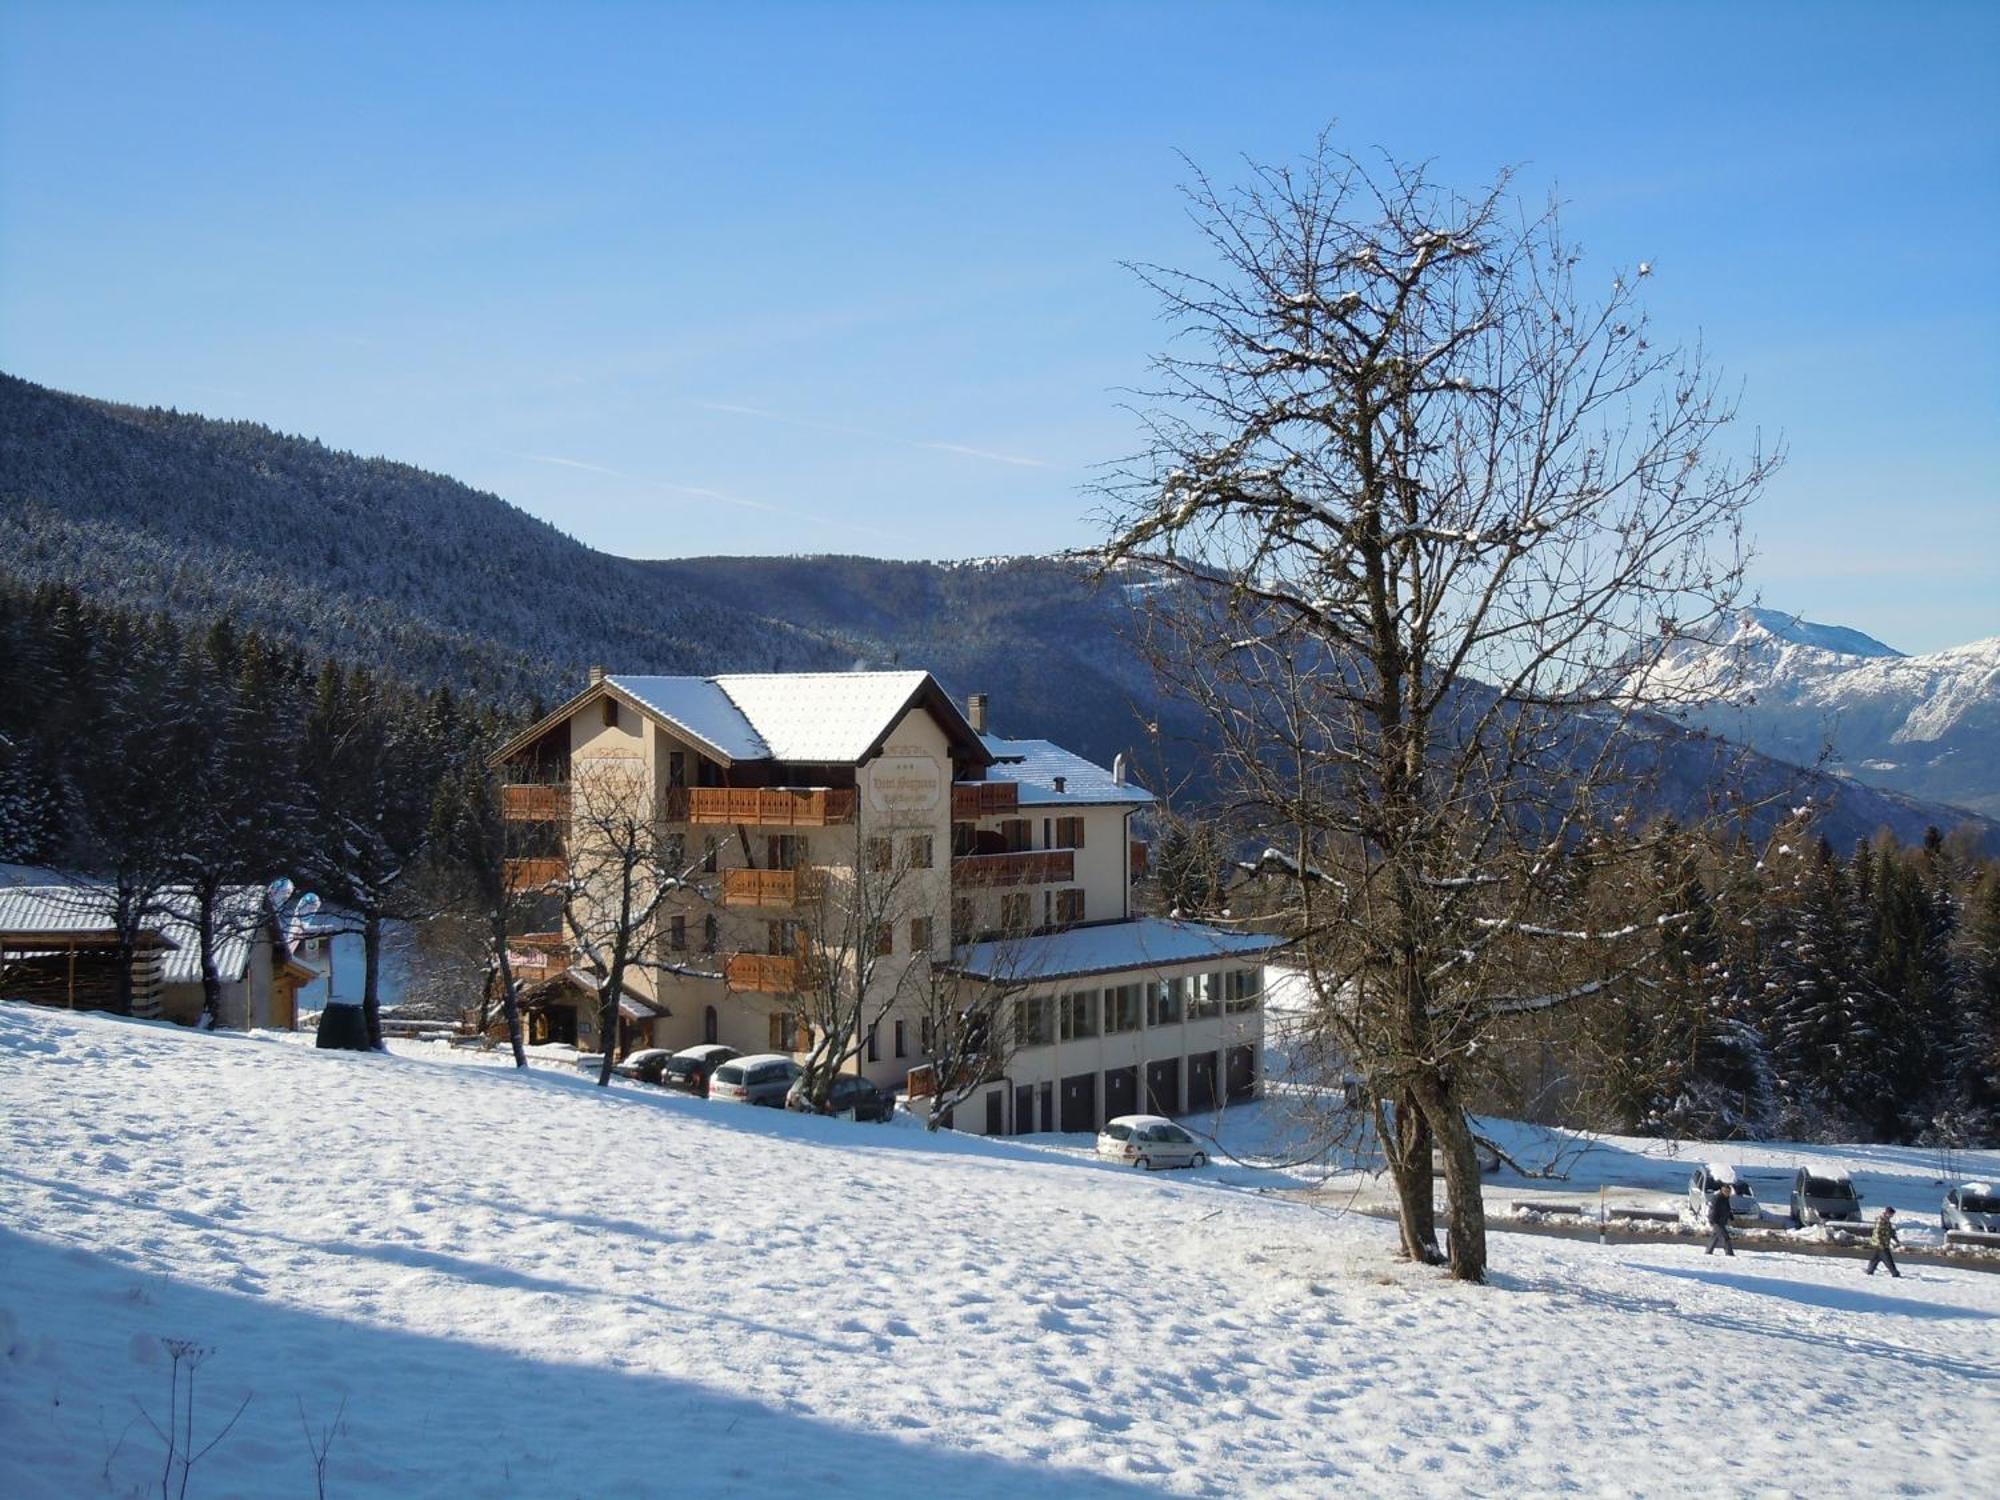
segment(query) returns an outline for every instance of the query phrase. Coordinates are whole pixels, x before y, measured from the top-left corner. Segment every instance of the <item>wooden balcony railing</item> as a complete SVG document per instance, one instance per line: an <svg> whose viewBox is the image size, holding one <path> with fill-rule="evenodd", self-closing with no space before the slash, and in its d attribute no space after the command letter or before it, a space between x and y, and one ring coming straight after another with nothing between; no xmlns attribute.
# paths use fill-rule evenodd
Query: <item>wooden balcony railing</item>
<svg viewBox="0 0 2000 1500"><path fill-rule="evenodd" d="M501 787L501 804L503 817L515 821L567 821L570 809L570 788L564 784L508 784Z"/></svg>
<svg viewBox="0 0 2000 1500"><path fill-rule="evenodd" d="M1074 881L1074 850L1058 849L1008 853L966 855L953 858L950 870L954 886L991 887Z"/></svg>
<svg viewBox="0 0 2000 1500"><path fill-rule="evenodd" d="M722 900L726 905L790 907L811 893L813 872L809 869L778 870L742 868L730 868L722 871Z"/></svg>
<svg viewBox="0 0 2000 1500"><path fill-rule="evenodd" d="M515 980L523 982L534 982L554 977L569 968L573 961L572 951L561 932L515 934L509 938L509 961Z"/></svg>
<svg viewBox="0 0 2000 1500"><path fill-rule="evenodd" d="M1008 780L975 782L955 782L952 788L952 816L957 819L970 819L986 816L1014 814L1018 808L1018 784Z"/></svg>
<svg viewBox="0 0 2000 1500"><path fill-rule="evenodd" d="M503 866L503 875L509 890L516 893L540 890L566 879L567 865L562 857L541 857L505 860Z"/></svg>
<svg viewBox="0 0 2000 1500"><path fill-rule="evenodd" d="M725 985L731 990L776 993L797 991L808 978L807 960L795 956L748 953L730 954L724 962Z"/></svg>
<svg viewBox="0 0 2000 1500"><path fill-rule="evenodd" d="M680 794L686 797L685 821L691 824L802 827L820 827L853 822L857 797L852 789L818 788L687 788ZM673 818L674 797L669 799L669 819Z"/></svg>

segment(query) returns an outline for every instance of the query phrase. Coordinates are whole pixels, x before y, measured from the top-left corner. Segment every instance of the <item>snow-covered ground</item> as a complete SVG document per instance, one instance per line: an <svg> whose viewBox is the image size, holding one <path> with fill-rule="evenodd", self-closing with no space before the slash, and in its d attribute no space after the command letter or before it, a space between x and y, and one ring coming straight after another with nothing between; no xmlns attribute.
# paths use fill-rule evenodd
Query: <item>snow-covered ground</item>
<svg viewBox="0 0 2000 1500"><path fill-rule="evenodd" d="M196 1468L187 1493L204 1497L314 1494L300 1411L316 1426L346 1408L326 1469L328 1496L952 1495L1741 1493L2000 1494L2000 1275L1928 1266L1868 1281L1854 1262L1790 1254L1707 1260L1694 1245L1609 1246L1501 1235L1493 1285L1467 1288L1392 1261L1392 1228L1296 1190L1293 1174L1234 1165L1152 1177L1096 1163L1064 1142L988 1142L719 1105L628 1084L601 1094L573 1071L539 1066L524 1077L477 1055L415 1045L386 1058L315 1051L300 1038L237 1037L0 1004L0 1496L157 1494L162 1447L140 1410L165 1420L169 1338L207 1344L193 1427L198 1445L249 1395L240 1423ZM1273 1130L1276 1104L1231 1116L1224 1130Z"/></svg>

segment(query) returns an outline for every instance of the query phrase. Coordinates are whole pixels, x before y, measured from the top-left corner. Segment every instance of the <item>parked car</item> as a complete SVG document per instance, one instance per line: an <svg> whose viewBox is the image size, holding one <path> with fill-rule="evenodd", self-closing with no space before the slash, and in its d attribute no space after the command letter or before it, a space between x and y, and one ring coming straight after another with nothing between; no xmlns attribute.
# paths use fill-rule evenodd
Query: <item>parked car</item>
<svg viewBox="0 0 2000 1500"><path fill-rule="evenodd" d="M703 1096L708 1094L712 1075L718 1067L742 1056L736 1049L717 1043L706 1043L689 1047L671 1055L666 1062L660 1080L663 1085Z"/></svg>
<svg viewBox="0 0 2000 1500"><path fill-rule="evenodd" d="M1097 1137L1096 1150L1099 1155L1123 1161L1144 1170L1173 1167L1201 1167L1207 1164L1207 1154L1189 1131L1167 1118L1148 1115L1115 1117L1105 1125Z"/></svg>
<svg viewBox="0 0 2000 1500"><path fill-rule="evenodd" d="M662 1070L673 1054L669 1048L646 1048L634 1051L621 1061L614 1065L614 1072L621 1076L650 1084L661 1083Z"/></svg>
<svg viewBox="0 0 2000 1500"><path fill-rule="evenodd" d="M1862 1219L1861 1198L1846 1173L1820 1173L1801 1167L1796 1173L1790 1195L1790 1216L1793 1227L1802 1227L1820 1222L1852 1222L1858 1225Z"/></svg>
<svg viewBox="0 0 2000 1500"><path fill-rule="evenodd" d="M855 1075L841 1075L834 1080L829 1097L827 1114L867 1122L886 1122L893 1117L895 1097L865 1078ZM811 1104L806 1100L805 1080L802 1076L792 1084L785 1101L787 1109L799 1112L811 1112Z"/></svg>
<svg viewBox="0 0 2000 1500"><path fill-rule="evenodd" d="M776 1054L756 1054L730 1060L715 1068L709 1080L709 1097L716 1100L777 1107L782 1106L793 1083L803 1070L790 1058Z"/></svg>
<svg viewBox="0 0 2000 1500"><path fill-rule="evenodd" d="M1941 1213L1943 1228L1948 1231L2000 1234L2000 1196L1991 1185L1981 1182L1968 1182L1953 1188L1946 1194Z"/></svg>
<svg viewBox="0 0 2000 1500"><path fill-rule="evenodd" d="M1697 1169L1691 1177L1689 1189L1689 1207L1698 1220L1705 1220L1710 1198L1715 1192L1725 1190L1730 1194L1731 1218L1755 1220L1761 1216L1761 1210L1750 1184L1745 1181L1737 1168L1727 1163L1710 1163Z"/></svg>

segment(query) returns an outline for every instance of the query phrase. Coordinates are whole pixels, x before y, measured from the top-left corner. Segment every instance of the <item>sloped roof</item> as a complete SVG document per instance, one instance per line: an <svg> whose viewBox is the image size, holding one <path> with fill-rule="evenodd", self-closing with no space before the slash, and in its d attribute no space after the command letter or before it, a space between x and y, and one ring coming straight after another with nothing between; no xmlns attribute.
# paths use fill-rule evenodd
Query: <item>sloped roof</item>
<svg viewBox="0 0 2000 1500"><path fill-rule="evenodd" d="M1156 799L1144 788L1115 780L1111 771L1044 739L1009 739L989 734L981 738L996 761L987 771L988 779L1014 781L1018 787L1018 801L1023 805L1074 804L1096 805L1113 804L1149 805ZM1055 782L1060 776L1064 790L1056 791Z"/></svg>
<svg viewBox="0 0 2000 1500"><path fill-rule="evenodd" d="M963 945L954 950L953 967L970 977L1019 983L1057 978L1147 970L1220 958L1254 959L1282 945L1282 939L1268 935L1236 932L1203 924L1155 917L1074 928L1061 932Z"/></svg>
<svg viewBox="0 0 2000 1500"><path fill-rule="evenodd" d="M713 679L742 711L777 760L816 763L856 763L866 756L904 713L929 679L924 671L893 672L732 674Z"/></svg>
<svg viewBox="0 0 2000 1500"><path fill-rule="evenodd" d="M94 934L110 931L113 926L113 896L102 887L70 883L0 887L0 933ZM216 965L223 982L239 981L245 973L252 946L268 917L267 892L261 886L247 885L225 889L217 916ZM160 894L161 911L142 925L172 945L162 962L162 981L170 985L201 982L197 903L190 889L178 886Z"/></svg>
<svg viewBox="0 0 2000 1500"><path fill-rule="evenodd" d="M716 679L686 676L634 676L616 675L606 678L608 684L701 743L718 750L726 760L759 760L774 754L762 736Z"/></svg>

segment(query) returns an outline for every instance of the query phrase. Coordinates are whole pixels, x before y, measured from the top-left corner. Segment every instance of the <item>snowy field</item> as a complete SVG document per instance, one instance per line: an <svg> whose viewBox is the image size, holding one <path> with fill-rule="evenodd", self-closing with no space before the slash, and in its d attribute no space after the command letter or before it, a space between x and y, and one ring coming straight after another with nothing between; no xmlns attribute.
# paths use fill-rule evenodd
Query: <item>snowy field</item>
<svg viewBox="0 0 2000 1500"><path fill-rule="evenodd" d="M1496 1235L1494 1285L1467 1288L1392 1261L1392 1226L1326 1208L1278 1172L1233 1165L1153 1177L1098 1164L1063 1143L987 1142L718 1105L626 1084L605 1097L573 1073L539 1066L528 1076L440 1047L405 1047L389 1058L317 1052L297 1038L205 1036L161 1026L0 1004L0 1497L158 1494L167 1390L166 1339L212 1346L197 1392L197 1447L249 1396L239 1425L194 1468L190 1497L314 1495L302 1424L345 1415L327 1463L327 1496L1140 1495L2000 1494L2000 1275L1928 1266L1868 1281L1854 1262L1786 1253L1708 1260L1692 1245L1615 1246ZM1656 1162L1670 1191L1685 1163L1627 1142L1605 1160ZM1228 1129L1270 1133L1275 1104L1234 1116ZM1921 1164L1889 1164L1917 1197Z"/></svg>

